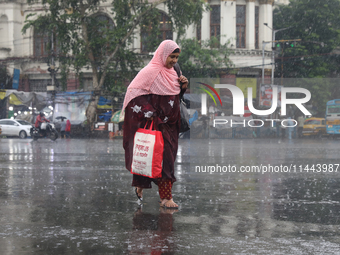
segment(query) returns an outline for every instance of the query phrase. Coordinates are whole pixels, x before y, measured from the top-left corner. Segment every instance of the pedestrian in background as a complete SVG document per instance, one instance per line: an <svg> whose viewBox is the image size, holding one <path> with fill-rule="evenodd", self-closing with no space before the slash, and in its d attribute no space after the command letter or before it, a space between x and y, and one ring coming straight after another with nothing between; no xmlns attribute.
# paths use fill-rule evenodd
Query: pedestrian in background
<svg viewBox="0 0 340 255"><path fill-rule="evenodd" d="M61 127L60 131L61 135L61 138L65 138L66 123L64 120L64 118L62 118L61 121Z"/></svg>
<svg viewBox="0 0 340 255"><path fill-rule="evenodd" d="M66 122L66 126L65 130L66 138L70 138L71 125L70 120L67 120Z"/></svg>
<svg viewBox="0 0 340 255"><path fill-rule="evenodd" d="M289 117L287 122L287 126L289 126L285 129L288 131L288 139L291 140L292 138L292 134L294 131L294 123L291 119L291 117Z"/></svg>
<svg viewBox="0 0 340 255"><path fill-rule="evenodd" d="M305 119L302 114L301 116L299 116L297 120L298 122L298 137L302 137L303 126L304 124Z"/></svg>

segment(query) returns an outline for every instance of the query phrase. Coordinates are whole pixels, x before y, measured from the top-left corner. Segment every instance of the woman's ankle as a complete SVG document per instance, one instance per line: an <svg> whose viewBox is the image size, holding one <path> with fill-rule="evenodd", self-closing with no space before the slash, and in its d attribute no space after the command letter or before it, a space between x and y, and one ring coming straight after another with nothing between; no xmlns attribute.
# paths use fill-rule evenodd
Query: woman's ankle
<svg viewBox="0 0 340 255"><path fill-rule="evenodd" d="M139 196L142 197L143 193L143 188L137 187L136 186L136 190Z"/></svg>

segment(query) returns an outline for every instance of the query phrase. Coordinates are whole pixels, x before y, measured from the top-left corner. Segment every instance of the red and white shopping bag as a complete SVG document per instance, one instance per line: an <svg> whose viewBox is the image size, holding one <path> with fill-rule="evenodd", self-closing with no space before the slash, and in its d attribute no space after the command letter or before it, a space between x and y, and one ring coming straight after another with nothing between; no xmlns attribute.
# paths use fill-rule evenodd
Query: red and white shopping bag
<svg viewBox="0 0 340 255"><path fill-rule="evenodd" d="M161 131L152 130L153 122L152 122L149 129L143 128L139 128L135 134L134 141L133 153L131 169L131 173L148 177L153 178L158 178L162 177L162 168L163 158L164 142Z"/></svg>

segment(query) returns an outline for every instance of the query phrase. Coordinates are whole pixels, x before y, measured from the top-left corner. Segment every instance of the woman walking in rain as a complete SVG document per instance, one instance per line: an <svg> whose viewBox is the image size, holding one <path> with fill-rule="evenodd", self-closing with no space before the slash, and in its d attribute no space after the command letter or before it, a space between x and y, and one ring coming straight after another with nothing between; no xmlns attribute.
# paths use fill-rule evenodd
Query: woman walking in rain
<svg viewBox="0 0 340 255"><path fill-rule="evenodd" d="M138 128L144 127L147 121L152 120L154 123L154 129L162 132L164 143L162 178L154 179L139 175L133 175L132 186L134 186L137 197L142 201L143 193L143 189L151 188L151 181L158 185L160 200L160 206L168 208L179 208L172 198L172 185L176 180L174 172L174 165L178 147L178 141L180 126L180 104L179 95L186 90L188 83L187 78L182 75L178 76L174 68L180 54L180 48L173 40L165 40L159 46L149 64L140 71L128 87L123 106L125 110L123 144L125 151L125 162L127 170L131 170L133 151L134 136Z"/></svg>

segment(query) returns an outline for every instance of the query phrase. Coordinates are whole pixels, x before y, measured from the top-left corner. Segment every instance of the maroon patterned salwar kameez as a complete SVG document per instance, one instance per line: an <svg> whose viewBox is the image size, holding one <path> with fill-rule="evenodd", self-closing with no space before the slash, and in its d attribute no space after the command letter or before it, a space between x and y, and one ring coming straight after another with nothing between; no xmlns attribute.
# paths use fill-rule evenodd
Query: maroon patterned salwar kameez
<svg viewBox="0 0 340 255"><path fill-rule="evenodd" d="M174 167L178 146L178 140L180 125L180 106L179 95L160 95L151 94L139 96L130 101L125 109L123 144L125 151L125 157L126 167L130 172L132 160L134 136L138 128L144 127L147 121L147 118L153 117L154 125L154 129L162 132L164 143L162 178L157 180L138 175L133 175L132 186L143 188L151 188L151 182L153 181L159 185L160 197L163 198L171 199L171 184L176 181L174 171ZM166 191L170 188L170 192Z"/></svg>

